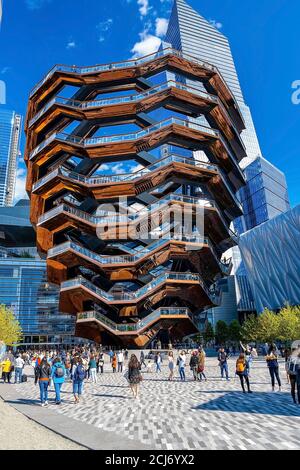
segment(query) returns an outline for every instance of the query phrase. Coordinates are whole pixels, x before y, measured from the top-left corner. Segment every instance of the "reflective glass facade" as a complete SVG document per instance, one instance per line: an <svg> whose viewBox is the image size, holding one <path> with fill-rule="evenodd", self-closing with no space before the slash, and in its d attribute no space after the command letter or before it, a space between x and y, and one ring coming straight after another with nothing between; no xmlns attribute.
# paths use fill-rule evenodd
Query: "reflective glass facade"
<svg viewBox="0 0 300 470"><path fill-rule="evenodd" d="M19 153L20 136L21 128L21 116L12 111L0 108L0 206L11 206L13 203L15 188L17 161L17 157Z"/></svg>
<svg viewBox="0 0 300 470"><path fill-rule="evenodd" d="M170 19L168 30L165 38L165 42L170 44L175 48L218 67L224 79L233 93L241 109L246 126L246 130L242 132L242 137L247 150L248 158L243 160L241 166L244 166L261 154L260 148L249 107L245 104L230 46L228 39L216 28L185 2L185 0L175 0ZM186 83L191 84L187 78Z"/></svg>
<svg viewBox="0 0 300 470"><path fill-rule="evenodd" d="M238 197L242 204L243 208L244 216L236 220L235 225L238 232L243 233L280 214L285 212L290 209L286 179L283 173L266 160L260 157L248 165L244 170L247 181L247 185L239 190Z"/></svg>
<svg viewBox="0 0 300 470"><path fill-rule="evenodd" d="M71 341L71 337L74 333L74 318L68 315L61 315L58 310L59 289L55 286L47 284L46 276L46 264L43 260L27 258L20 258L0 257L0 303L4 304L13 310L22 327L25 343L62 343ZM4 256L4 250L2 250L2 256Z"/></svg>
<svg viewBox="0 0 300 470"><path fill-rule="evenodd" d="M297 207L282 214L243 234L240 239L240 248L254 296L255 304L258 313L261 313L265 308L269 308L273 310L278 310L287 303L291 305L300 305L300 259L299 255L300 249L300 204Z"/></svg>

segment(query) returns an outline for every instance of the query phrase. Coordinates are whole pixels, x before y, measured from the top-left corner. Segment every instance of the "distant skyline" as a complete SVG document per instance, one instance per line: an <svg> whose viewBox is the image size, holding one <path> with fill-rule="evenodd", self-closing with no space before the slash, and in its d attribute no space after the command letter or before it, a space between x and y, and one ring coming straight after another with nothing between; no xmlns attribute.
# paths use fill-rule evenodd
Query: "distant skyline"
<svg viewBox="0 0 300 470"><path fill-rule="evenodd" d="M15 0L11 2L4 0L2 22L0 34L0 79L6 83L7 93L7 107L25 115L30 90L48 71L56 63L83 65L112 62L150 53L157 49L166 30L173 0L96 0L89 0L89 8L83 7L81 0ZM189 4L227 36L230 42L246 102L251 108L263 155L286 174L292 206L300 203L300 154L298 141L300 118L300 106L292 103L292 83L300 78L300 70L298 21L300 10L299 0L256 0L241 2L237 0L186 0ZM17 197L24 195L25 166L20 159L18 172ZM25 139L23 135L21 149L23 153Z"/></svg>

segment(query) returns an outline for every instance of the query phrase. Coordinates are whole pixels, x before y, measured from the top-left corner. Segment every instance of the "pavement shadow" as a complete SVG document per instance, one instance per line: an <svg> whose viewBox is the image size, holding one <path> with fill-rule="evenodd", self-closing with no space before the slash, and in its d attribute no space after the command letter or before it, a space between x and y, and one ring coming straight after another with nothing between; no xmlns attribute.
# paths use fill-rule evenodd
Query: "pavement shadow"
<svg viewBox="0 0 300 470"><path fill-rule="evenodd" d="M226 392L219 390L223 395L204 403L203 403L191 408L192 410L221 411L235 413L250 413L266 415L274 415L283 416L300 417L300 406L293 404L290 394L282 392L280 393L254 392L251 394L245 394L242 392L234 391ZM205 394L218 393L218 391L201 391L198 393Z"/></svg>

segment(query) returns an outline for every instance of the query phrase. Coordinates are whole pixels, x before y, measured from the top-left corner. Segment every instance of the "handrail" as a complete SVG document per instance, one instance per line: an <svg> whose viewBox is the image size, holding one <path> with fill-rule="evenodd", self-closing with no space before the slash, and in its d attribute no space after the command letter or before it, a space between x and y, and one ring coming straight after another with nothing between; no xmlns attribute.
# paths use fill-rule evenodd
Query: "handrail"
<svg viewBox="0 0 300 470"><path fill-rule="evenodd" d="M75 172L67 170L61 167L55 169L44 177L37 181L33 186L32 191L36 190L43 186L44 184L60 175L66 178L81 182L87 185L97 185L115 182L131 181L137 179L171 163L181 163L191 165L194 167L199 167L213 171L218 171L218 167L216 165L192 158L173 154L159 160L152 164L142 169L132 173L113 175L107 175L107 174L88 177Z"/></svg>
<svg viewBox="0 0 300 470"><path fill-rule="evenodd" d="M83 75L92 73L109 71L118 69L122 69L139 66L155 59L169 55L174 55L191 61L213 72L218 73L224 82L223 78L217 67L190 55L169 47L138 59L133 59L126 61L100 65L88 66L72 66L61 64L57 64L49 71L47 75L34 86L30 93L30 98L34 95L39 88L56 72L60 72Z"/></svg>
<svg viewBox="0 0 300 470"><path fill-rule="evenodd" d="M133 95L129 95L117 97L109 97L109 98L85 101L76 100L72 98L66 98L59 96L57 96L48 102L29 122L29 128L49 109L56 104L66 106L83 110L92 108L108 106L116 104L137 102L165 90L172 88L172 87L192 93L202 97L215 103L221 102L218 97L207 92L205 92L196 88L173 80L169 80L159 85L157 85L144 92Z"/></svg>
<svg viewBox="0 0 300 470"><path fill-rule="evenodd" d="M220 139L223 143L224 140L219 131L210 127L197 123L173 117L172 118L168 118L144 129L128 134L121 134L99 137L94 137L86 139L78 136L61 132L52 134L44 141L35 148L31 153L29 159L33 159L39 152L55 139L66 142L70 142L85 148L86 147L102 144L137 140L165 127L167 127L175 124L192 129L199 130ZM226 145L224 141L224 147Z"/></svg>
<svg viewBox="0 0 300 470"><path fill-rule="evenodd" d="M147 284L133 292L121 291L110 293L94 285L93 283L82 276L78 276L77 278L66 281L61 284L61 290L66 290L81 286L86 288L98 296L107 301L115 302L124 301L133 301L138 299L149 293L169 281L191 281L198 282L207 295L210 299L214 296L208 287L204 283L199 274L187 273L168 272L162 274Z"/></svg>
<svg viewBox="0 0 300 470"><path fill-rule="evenodd" d="M98 312L94 311L90 311L79 313L77 317L77 321L80 320L91 319L95 319L117 332L123 333L128 332L136 332L148 326L152 321L161 316L174 315L184 315L189 316L193 321L193 315L188 308L171 307L169 308L159 308L142 319L135 323L119 324L113 321L104 315Z"/></svg>
<svg viewBox="0 0 300 470"><path fill-rule="evenodd" d="M92 215L88 213L64 203L46 212L39 217L38 224L39 225L63 212L66 212L96 225L100 223L121 222L125 223L137 220L138 218L155 211L160 207L167 204L171 201L175 201L193 204L199 204L201 201L201 207L217 207L215 201L206 197L196 197L198 198L172 193L154 203L147 206L133 214L115 214L114 212L104 211L98 211L98 215Z"/></svg>

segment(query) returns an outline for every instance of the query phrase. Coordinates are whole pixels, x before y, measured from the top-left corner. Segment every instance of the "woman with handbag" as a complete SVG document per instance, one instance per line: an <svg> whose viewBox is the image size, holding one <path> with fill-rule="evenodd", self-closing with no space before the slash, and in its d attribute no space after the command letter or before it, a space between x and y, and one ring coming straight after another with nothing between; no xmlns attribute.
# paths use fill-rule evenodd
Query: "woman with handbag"
<svg viewBox="0 0 300 470"><path fill-rule="evenodd" d="M138 398L140 382L142 381L141 369L141 365L137 358L135 354L132 354L129 361L128 368L128 381L133 394L133 398Z"/></svg>

